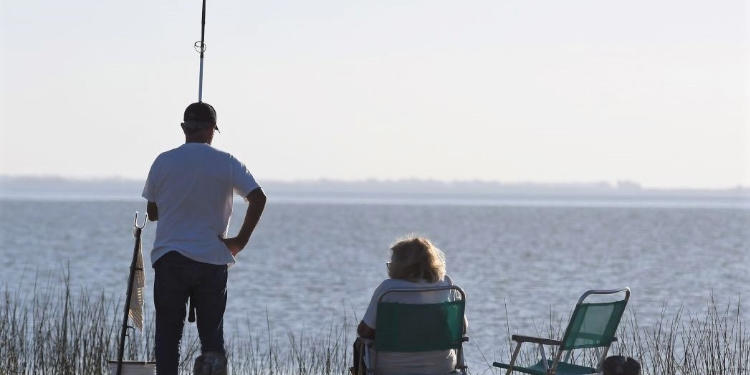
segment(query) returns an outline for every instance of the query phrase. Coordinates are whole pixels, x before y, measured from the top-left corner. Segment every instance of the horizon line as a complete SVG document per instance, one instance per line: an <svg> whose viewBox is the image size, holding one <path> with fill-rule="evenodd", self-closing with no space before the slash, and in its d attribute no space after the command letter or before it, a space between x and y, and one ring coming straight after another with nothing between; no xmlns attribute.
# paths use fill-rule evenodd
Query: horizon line
<svg viewBox="0 0 750 375"><path fill-rule="evenodd" d="M612 181L606 180L572 181L508 181L476 178L470 179L443 179L414 177L384 178L371 177L354 179L323 177L316 178L267 179L262 184L311 184L340 183L344 184L385 183L397 184L402 183L428 183L449 185L454 184L476 184L503 185L507 187L532 186L541 187L562 187L603 188L629 190L642 190L660 191L681 190L704 191L750 191L750 185L737 184L732 186L714 187L678 186L659 187L644 185L637 181L626 179L619 179ZM8 174L0 173L0 179L16 179L57 180L73 182L97 182L116 181L142 183L146 178L139 178L113 175L107 176L69 176L49 174Z"/></svg>

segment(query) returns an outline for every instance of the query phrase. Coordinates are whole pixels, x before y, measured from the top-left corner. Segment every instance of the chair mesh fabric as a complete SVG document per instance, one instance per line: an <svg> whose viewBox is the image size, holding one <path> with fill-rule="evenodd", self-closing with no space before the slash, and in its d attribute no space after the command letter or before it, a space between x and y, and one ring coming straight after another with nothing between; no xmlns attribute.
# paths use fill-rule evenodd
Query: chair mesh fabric
<svg viewBox="0 0 750 375"><path fill-rule="evenodd" d="M610 345L613 339L626 305L626 300L613 302L603 303L584 303L577 305L565 334L562 349L565 350L581 348L589 348L600 347Z"/></svg>
<svg viewBox="0 0 750 375"><path fill-rule="evenodd" d="M375 347L377 351L394 352L418 352L438 350L459 349L462 343L465 300L456 301L431 304L408 304L388 302L380 302L377 309Z"/></svg>

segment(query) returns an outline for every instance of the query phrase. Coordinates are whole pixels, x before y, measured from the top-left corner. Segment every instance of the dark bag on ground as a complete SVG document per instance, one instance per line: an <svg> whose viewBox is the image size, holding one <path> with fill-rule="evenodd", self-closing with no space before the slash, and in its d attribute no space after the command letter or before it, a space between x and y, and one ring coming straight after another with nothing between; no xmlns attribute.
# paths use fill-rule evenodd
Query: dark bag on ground
<svg viewBox="0 0 750 375"><path fill-rule="evenodd" d="M602 365L603 375L640 375L641 371L641 364L633 358L621 356L611 356L606 358Z"/></svg>

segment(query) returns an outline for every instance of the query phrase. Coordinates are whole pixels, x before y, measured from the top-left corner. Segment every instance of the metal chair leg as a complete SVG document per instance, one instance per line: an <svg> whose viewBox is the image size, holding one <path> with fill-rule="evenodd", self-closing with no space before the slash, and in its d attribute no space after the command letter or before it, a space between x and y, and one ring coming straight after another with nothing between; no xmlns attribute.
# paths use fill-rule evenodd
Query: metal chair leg
<svg viewBox="0 0 750 375"><path fill-rule="evenodd" d="M506 375L511 375L513 368L514 365L520 350L521 344L521 342L518 342L515 348L510 361L508 371L507 369Z"/></svg>

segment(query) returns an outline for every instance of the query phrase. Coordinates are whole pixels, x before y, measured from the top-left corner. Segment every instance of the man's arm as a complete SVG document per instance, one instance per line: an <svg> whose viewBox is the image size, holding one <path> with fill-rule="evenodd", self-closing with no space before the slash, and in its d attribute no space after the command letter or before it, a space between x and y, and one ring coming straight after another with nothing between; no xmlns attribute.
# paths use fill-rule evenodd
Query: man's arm
<svg viewBox="0 0 750 375"><path fill-rule="evenodd" d="M147 211L148 219L151 221L157 221L158 219L158 209L156 203L151 201L148 201L147 206Z"/></svg>
<svg viewBox="0 0 750 375"><path fill-rule="evenodd" d="M369 339L374 339L375 335L375 329L374 329L370 327L363 321L361 321L358 326L357 331L359 337Z"/></svg>
<svg viewBox="0 0 750 375"><path fill-rule="evenodd" d="M266 197L261 188L257 188L250 192L246 197L249 203L243 223L239 233L236 237L228 238L222 240L230 250L233 255L237 255L247 244L263 212L266 201Z"/></svg>

